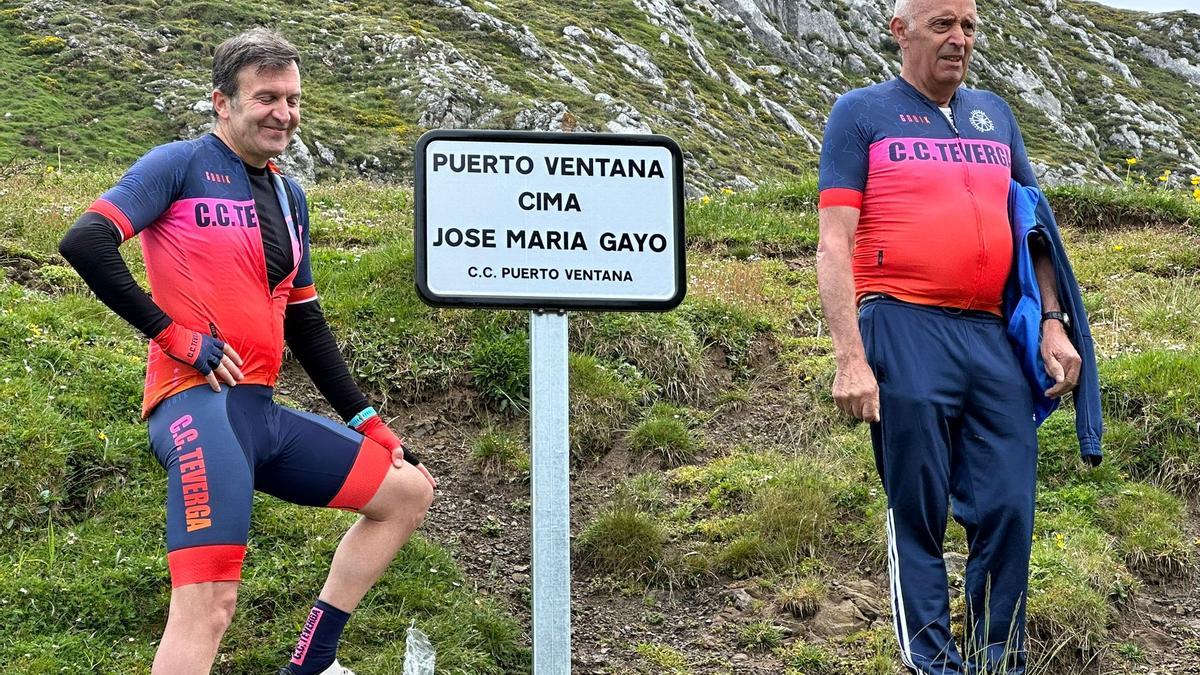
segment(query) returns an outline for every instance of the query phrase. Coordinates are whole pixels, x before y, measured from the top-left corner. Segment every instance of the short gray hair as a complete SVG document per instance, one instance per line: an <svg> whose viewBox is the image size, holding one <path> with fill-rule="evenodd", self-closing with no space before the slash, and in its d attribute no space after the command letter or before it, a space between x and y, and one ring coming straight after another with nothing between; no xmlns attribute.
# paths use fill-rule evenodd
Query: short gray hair
<svg viewBox="0 0 1200 675"><path fill-rule="evenodd" d="M902 19L909 30L912 30L916 17L915 6L919 0L896 0L893 13L893 17Z"/></svg>
<svg viewBox="0 0 1200 675"><path fill-rule="evenodd" d="M228 39L218 46L214 54L213 63L213 86L231 98L236 96L238 89L238 74L245 66L256 66L256 72L286 68L294 62L299 67L300 57L297 48L276 31L260 27L251 29Z"/></svg>

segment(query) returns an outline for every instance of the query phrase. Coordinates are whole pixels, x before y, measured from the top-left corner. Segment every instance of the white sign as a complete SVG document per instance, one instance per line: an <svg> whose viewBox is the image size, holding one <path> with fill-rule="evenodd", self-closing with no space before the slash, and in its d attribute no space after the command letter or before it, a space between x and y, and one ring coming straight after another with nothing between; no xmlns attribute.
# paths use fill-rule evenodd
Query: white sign
<svg viewBox="0 0 1200 675"><path fill-rule="evenodd" d="M631 310L672 308L681 302L685 291L681 152L673 140L661 136L465 131L431 131L417 143L415 192L417 284L423 300L441 306Z"/></svg>

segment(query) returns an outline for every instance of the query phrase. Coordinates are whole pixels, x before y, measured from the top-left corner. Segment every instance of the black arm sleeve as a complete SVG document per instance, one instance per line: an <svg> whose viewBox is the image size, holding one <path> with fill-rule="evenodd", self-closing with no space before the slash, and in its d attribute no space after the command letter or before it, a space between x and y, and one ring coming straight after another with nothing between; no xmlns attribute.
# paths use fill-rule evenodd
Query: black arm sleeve
<svg viewBox="0 0 1200 675"><path fill-rule="evenodd" d="M59 244L59 252L78 273L88 286L105 305L148 337L153 338L170 325L171 319L136 282L118 251L121 240L116 227L109 219L97 213L88 211L84 213L68 231Z"/></svg>
<svg viewBox="0 0 1200 675"><path fill-rule="evenodd" d="M287 306L284 323L284 335L288 346L318 389L346 422L369 405L367 399L355 382L342 356L317 300Z"/></svg>

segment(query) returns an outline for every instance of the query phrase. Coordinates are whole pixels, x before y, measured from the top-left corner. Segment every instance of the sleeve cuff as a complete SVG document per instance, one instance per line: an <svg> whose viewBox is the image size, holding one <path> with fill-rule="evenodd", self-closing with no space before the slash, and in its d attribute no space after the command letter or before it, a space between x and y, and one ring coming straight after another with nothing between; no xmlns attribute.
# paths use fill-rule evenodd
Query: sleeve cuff
<svg viewBox="0 0 1200 675"><path fill-rule="evenodd" d="M318 297L314 284L306 286L292 289L289 295L287 304L292 305L316 300Z"/></svg>
<svg viewBox="0 0 1200 675"><path fill-rule="evenodd" d="M819 208L824 208L836 206L846 206L861 209L863 197L863 193L861 191L849 188L828 188L820 191L819 196Z"/></svg>
<svg viewBox="0 0 1200 675"><path fill-rule="evenodd" d="M127 240L134 236L134 229L130 220L116 205L103 199L96 199L89 207L87 211L94 212L108 219L117 227L120 232L122 241Z"/></svg>

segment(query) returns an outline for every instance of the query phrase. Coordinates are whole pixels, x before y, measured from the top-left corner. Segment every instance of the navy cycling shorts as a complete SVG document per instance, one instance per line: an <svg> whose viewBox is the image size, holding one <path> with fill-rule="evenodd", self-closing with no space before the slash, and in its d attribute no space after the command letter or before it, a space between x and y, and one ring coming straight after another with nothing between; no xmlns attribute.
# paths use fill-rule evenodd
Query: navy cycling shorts
<svg viewBox="0 0 1200 675"><path fill-rule="evenodd" d="M168 563L174 588L192 583L240 580L250 522L253 491L258 490L295 504L359 510L373 498L391 465L391 452L376 442L330 420L275 404L270 387L255 385L226 386L216 393L205 384L181 392L161 402L149 417L150 444L157 458L167 472L167 531Z"/></svg>

